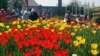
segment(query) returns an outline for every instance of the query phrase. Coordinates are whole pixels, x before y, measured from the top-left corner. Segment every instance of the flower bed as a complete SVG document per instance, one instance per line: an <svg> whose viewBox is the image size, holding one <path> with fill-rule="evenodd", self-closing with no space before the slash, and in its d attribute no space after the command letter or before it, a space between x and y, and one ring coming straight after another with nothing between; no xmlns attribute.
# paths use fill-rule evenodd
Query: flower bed
<svg viewBox="0 0 100 56"><path fill-rule="evenodd" d="M73 22L72 22L68 24L69 23L64 23L63 20L45 20L39 19L35 21L27 20L22 20L18 19L18 20L7 22L1 22L0 25L0 56L73 56L71 55L76 56L74 55L81 56L98 56L100 55L99 50L100 44L98 43L100 43L99 39L100 35L100 26L93 23L94 24L89 25L81 24L77 24Z"/></svg>

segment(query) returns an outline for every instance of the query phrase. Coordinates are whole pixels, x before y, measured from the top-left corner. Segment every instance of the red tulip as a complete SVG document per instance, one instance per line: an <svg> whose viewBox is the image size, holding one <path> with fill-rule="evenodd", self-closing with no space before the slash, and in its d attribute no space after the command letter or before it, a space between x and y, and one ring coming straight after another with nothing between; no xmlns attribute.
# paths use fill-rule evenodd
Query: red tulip
<svg viewBox="0 0 100 56"><path fill-rule="evenodd" d="M1 41L1 45L4 46L8 43L8 40L6 39L2 40Z"/></svg>
<svg viewBox="0 0 100 56"><path fill-rule="evenodd" d="M54 56L68 56L69 55L69 51L67 50L59 50L55 52L54 51Z"/></svg>
<svg viewBox="0 0 100 56"><path fill-rule="evenodd" d="M19 49L22 49L23 45L23 41L22 43L21 41L17 43Z"/></svg>
<svg viewBox="0 0 100 56"><path fill-rule="evenodd" d="M66 43L71 43L72 41L73 40L69 37L67 38L65 38L64 41Z"/></svg>
<svg viewBox="0 0 100 56"><path fill-rule="evenodd" d="M7 54L7 56L13 56L12 53L8 53L10 54Z"/></svg>
<svg viewBox="0 0 100 56"><path fill-rule="evenodd" d="M24 56L31 56L31 52L29 51L28 51L24 53Z"/></svg>
<svg viewBox="0 0 100 56"><path fill-rule="evenodd" d="M30 42L28 40L24 40L23 43L23 45L27 47L30 46Z"/></svg>
<svg viewBox="0 0 100 56"><path fill-rule="evenodd" d="M36 55L37 56L41 56L42 51L38 48L40 47L35 46L34 48L34 52Z"/></svg>
<svg viewBox="0 0 100 56"><path fill-rule="evenodd" d="M60 47L60 45L58 44L54 44L54 49L59 49Z"/></svg>

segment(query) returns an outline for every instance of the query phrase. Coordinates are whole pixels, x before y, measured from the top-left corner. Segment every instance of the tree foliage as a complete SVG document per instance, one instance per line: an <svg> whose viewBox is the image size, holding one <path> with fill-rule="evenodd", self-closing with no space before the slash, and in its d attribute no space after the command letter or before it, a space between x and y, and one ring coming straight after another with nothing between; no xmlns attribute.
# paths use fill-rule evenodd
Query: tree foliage
<svg viewBox="0 0 100 56"><path fill-rule="evenodd" d="M67 7L67 11L69 11L74 14L77 14L75 13L79 14L83 14L84 12L84 7L81 6L78 1L72 1Z"/></svg>
<svg viewBox="0 0 100 56"><path fill-rule="evenodd" d="M7 4L8 0L0 0L0 8L7 8Z"/></svg>

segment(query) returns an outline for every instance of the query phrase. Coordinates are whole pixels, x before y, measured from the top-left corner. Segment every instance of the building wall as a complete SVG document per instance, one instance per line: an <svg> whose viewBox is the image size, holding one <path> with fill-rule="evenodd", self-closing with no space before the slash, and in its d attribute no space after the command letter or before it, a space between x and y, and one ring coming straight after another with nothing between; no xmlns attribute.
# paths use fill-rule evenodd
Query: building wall
<svg viewBox="0 0 100 56"><path fill-rule="evenodd" d="M40 16L43 14L41 13L45 13L43 12L48 13L49 13L50 16L58 16L59 13L63 15L60 15L63 17L65 13L65 7L60 8L62 9L60 13L58 10L59 8L56 6L29 6L29 9L33 8L37 11Z"/></svg>

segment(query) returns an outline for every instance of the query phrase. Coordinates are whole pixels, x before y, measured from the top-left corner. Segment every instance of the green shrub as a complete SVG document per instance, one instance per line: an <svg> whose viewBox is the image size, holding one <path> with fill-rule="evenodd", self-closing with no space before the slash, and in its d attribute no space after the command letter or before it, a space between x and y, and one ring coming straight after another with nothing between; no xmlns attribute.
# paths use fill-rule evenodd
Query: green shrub
<svg viewBox="0 0 100 56"><path fill-rule="evenodd" d="M98 24L100 24L100 17L96 18L95 22Z"/></svg>

